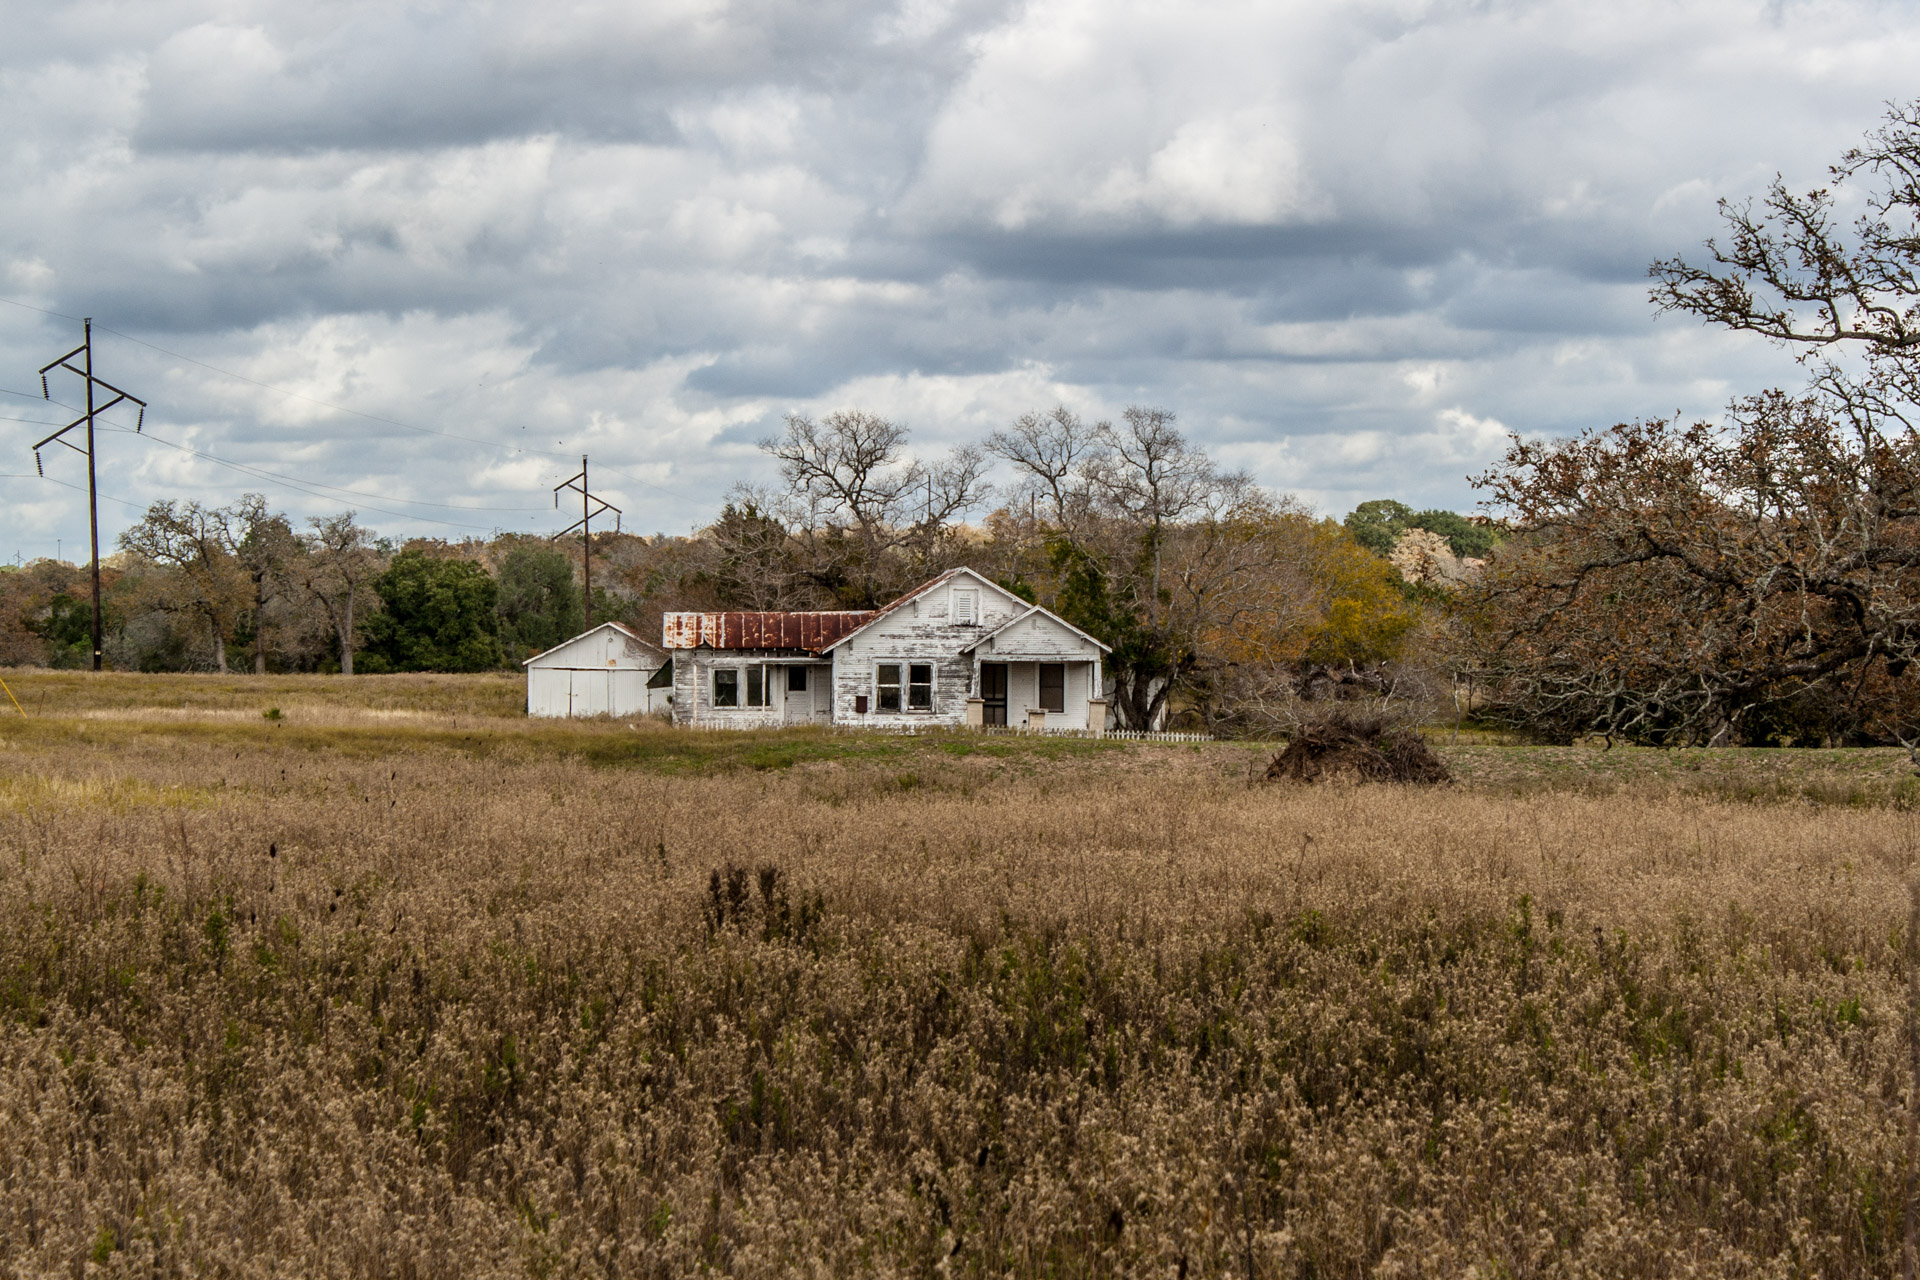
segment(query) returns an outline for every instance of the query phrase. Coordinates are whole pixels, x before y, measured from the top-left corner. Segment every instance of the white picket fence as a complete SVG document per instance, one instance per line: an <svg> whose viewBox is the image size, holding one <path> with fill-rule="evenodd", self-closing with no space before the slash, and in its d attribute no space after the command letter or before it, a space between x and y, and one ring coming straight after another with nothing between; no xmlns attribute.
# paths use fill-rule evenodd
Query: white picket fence
<svg viewBox="0 0 1920 1280"><path fill-rule="evenodd" d="M1192 743L1210 742L1216 740L1210 735L1202 733L1126 730L1112 729L1099 733L1084 729L1066 728L1046 728L1034 730L1024 726L960 726L955 731L991 735L1036 736L1082 738L1102 738L1137 741Z"/></svg>

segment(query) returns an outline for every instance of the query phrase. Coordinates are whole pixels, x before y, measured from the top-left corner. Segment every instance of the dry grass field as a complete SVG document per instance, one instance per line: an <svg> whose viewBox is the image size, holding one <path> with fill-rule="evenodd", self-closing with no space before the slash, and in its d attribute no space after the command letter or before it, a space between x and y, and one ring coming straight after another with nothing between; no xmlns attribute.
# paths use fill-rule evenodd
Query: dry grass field
<svg viewBox="0 0 1920 1280"><path fill-rule="evenodd" d="M326 680L5 674L31 715L0 720L0 1275L193 1276L1137 1275L1142 1276L1882 1276L1898 1272L1911 1195L1907 894L1920 839L1905 753L1552 751L1439 742L1462 782L1433 791L1250 784L1258 749L967 738L682 734L651 724L527 725L515 680L398 677Z"/></svg>

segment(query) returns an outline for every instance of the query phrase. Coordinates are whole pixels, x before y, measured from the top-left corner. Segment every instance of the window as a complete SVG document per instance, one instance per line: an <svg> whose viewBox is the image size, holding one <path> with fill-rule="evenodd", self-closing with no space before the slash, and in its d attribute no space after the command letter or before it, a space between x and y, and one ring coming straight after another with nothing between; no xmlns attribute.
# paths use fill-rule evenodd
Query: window
<svg viewBox="0 0 1920 1280"><path fill-rule="evenodd" d="M979 591L972 589L956 589L953 594L953 604L952 615L954 623L960 625L976 625L979 620Z"/></svg>
<svg viewBox="0 0 1920 1280"><path fill-rule="evenodd" d="M931 696L932 690L933 669L930 664L914 664L909 666L908 706L910 710L931 710L932 704Z"/></svg>
<svg viewBox="0 0 1920 1280"><path fill-rule="evenodd" d="M1038 665L1039 703L1043 710L1055 713L1065 712L1065 664L1043 664Z"/></svg>
<svg viewBox="0 0 1920 1280"><path fill-rule="evenodd" d="M806 692L808 688L808 670L805 666L791 665L786 668L787 674L787 692L792 693Z"/></svg>
<svg viewBox="0 0 1920 1280"><path fill-rule="evenodd" d="M713 694L712 701L714 707L739 707L739 670L731 668L720 668L713 671Z"/></svg>
<svg viewBox="0 0 1920 1280"><path fill-rule="evenodd" d="M879 664L876 668L876 707L879 712L901 711L901 668L899 664Z"/></svg>
<svg viewBox="0 0 1920 1280"><path fill-rule="evenodd" d="M747 686L746 705L750 707L764 707L768 705L767 692L764 667L755 665L746 668Z"/></svg>

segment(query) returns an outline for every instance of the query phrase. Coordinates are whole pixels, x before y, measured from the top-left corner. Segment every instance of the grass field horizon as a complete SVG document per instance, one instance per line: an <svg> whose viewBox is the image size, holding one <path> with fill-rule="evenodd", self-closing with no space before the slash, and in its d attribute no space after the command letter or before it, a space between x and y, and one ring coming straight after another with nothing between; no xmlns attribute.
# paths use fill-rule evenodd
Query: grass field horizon
<svg viewBox="0 0 1920 1280"><path fill-rule="evenodd" d="M28 715L0 715L0 1252L18 1275L1464 1275L1886 1275L1898 1268L1911 1196L1908 895L1920 839L1905 752L1546 749L1433 739L1459 780L1447 788L1303 787L1254 781L1273 747L921 735L683 733L651 723L532 724L515 677L160 677L4 671Z"/></svg>

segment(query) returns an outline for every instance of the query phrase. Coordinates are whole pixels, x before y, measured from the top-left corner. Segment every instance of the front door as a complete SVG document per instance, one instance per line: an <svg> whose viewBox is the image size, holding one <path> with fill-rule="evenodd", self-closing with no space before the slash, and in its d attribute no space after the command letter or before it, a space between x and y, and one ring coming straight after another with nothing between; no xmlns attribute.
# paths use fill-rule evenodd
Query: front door
<svg viewBox="0 0 1920 1280"><path fill-rule="evenodd" d="M982 663L980 669L980 691L983 702L983 724L990 726L1005 726L1008 722L1008 665L1004 663Z"/></svg>
<svg viewBox="0 0 1920 1280"><path fill-rule="evenodd" d="M826 713L827 704L823 696L829 683L829 667L791 664L784 668L785 710L783 718L785 723L794 724L825 721L830 718Z"/></svg>

